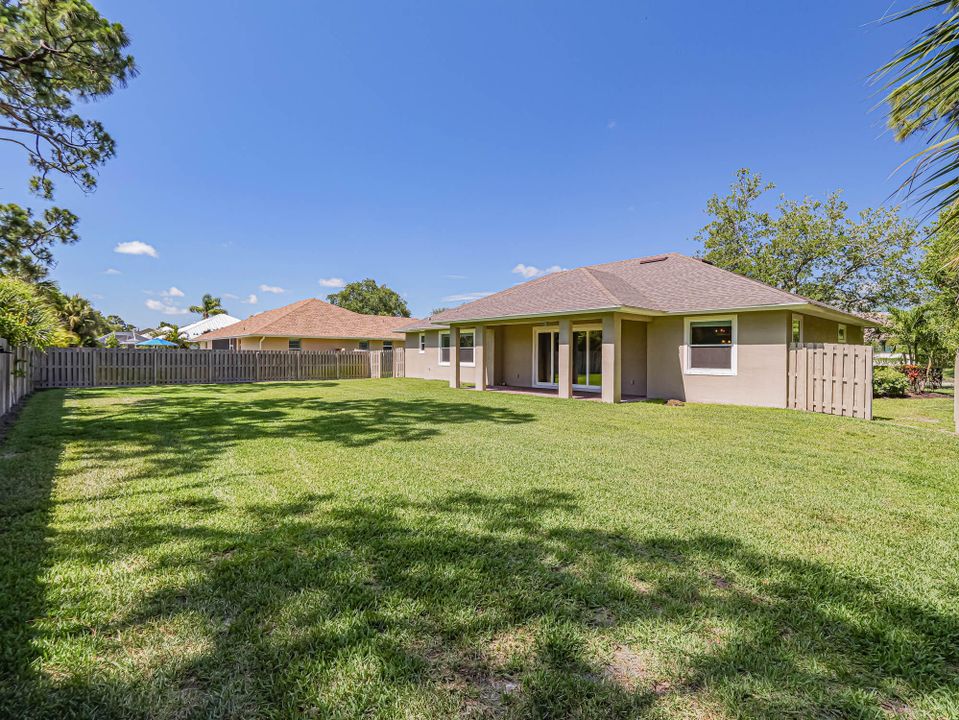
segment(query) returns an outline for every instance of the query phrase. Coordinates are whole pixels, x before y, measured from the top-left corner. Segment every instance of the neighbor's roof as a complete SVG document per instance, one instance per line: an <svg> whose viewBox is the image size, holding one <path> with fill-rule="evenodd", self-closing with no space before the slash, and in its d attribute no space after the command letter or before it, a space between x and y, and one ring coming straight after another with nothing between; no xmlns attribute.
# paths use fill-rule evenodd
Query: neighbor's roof
<svg viewBox="0 0 959 720"><path fill-rule="evenodd" d="M228 314L216 314L180 328L180 335L192 341L202 334L235 324L241 320Z"/></svg>
<svg viewBox="0 0 959 720"><path fill-rule="evenodd" d="M107 342L111 335L115 335L118 344L135 344L152 337L151 335L142 333L135 331L115 331L117 332L108 333L98 338L98 342L102 344Z"/></svg>
<svg viewBox="0 0 959 720"><path fill-rule="evenodd" d="M872 324L869 320L773 287L712 265L704 261L675 253L589 266L553 273L435 315L431 319L434 324L627 308L656 314L677 314L784 306L814 306L831 314L838 313L859 324Z"/></svg>
<svg viewBox="0 0 959 720"><path fill-rule="evenodd" d="M411 323L411 318L359 314L314 298L309 298L272 310L259 313L237 323L203 335L202 340L252 336L338 339L343 338L400 340L404 339L404 335L395 329Z"/></svg>

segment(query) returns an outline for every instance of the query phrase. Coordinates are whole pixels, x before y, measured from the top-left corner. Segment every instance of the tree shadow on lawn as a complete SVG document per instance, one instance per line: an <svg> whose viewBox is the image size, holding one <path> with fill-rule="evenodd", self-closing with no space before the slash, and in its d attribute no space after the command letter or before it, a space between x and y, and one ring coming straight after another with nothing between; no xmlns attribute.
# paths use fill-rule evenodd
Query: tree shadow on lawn
<svg viewBox="0 0 959 720"><path fill-rule="evenodd" d="M374 504L312 494L248 507L241 530L202 525L207 508L199 508L196 524L171 523L154 513L124 517L111 527L64 532L57 537L57 562L93 563L132 557L163 557L141 571L162 579L164 570L177 569L186 580L158 582L112 619L89 627L79 619L61 625L48 642L86 640L99 661L80 672L53 677L26 676L8 697L21 702L21 717L81 716L248 717L270 714L292 717L637 717L675 706L696 717L883 717L935 696L956 701L959 628L955 616L889 596L881 587L817 563L785 559L719 535L635 539L628 534L574 526L581 509L572 495L543 489L517 494L458 493L417 503L389 497ZM671 632L690 642L673 656L634 638L644 629L652 636Z"/></svg>
<svg viewBox="0 0 959 720"><path fill-rule="evenodd" d="M114 467L128 460L142 469L126 479L172 476L197 472L211 466L218 456L243 441L271 438L282 440L303 439L360 449L381 443L411 443L429 440L441 434L446 427L474 423L519 424L535 421L535 414L475 403L378 397L363 399L331 399L303 397L256 397L256 393L242 400L231 399L234 394L206 390L201 393L152 396L132 396L128 402L85 406L65 419L65 431L82 442L84 460L94 466ZM97 398L97 393L84 392L84 398ZM323 387L325 383L312 383L306 388ZM118 397L112 393L100 393L106 397Z"/></svg>

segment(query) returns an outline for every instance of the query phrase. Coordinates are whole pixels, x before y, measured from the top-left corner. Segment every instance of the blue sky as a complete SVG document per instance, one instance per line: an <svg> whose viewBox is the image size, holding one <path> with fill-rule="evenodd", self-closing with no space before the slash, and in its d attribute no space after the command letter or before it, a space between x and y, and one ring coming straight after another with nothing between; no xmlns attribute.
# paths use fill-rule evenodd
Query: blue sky
<svg viewBox="0 0 959 720"><path fill-rule="evenodd" d="M854 210L887 203L899 180L889 175L909 152L887 133L868 75L916 32L918 25L884 26L874 22L890 9L889 1L681 3L434 2L428 3L95 0L103 15L126 26L141 73L127 88L83 111L102 120L118 142L118 156L102 170L98 192L86 197L61 181L57 201L80 214L82 241L60 251L54 276L65 290L91 296L99 308L145 326L193 319L178 312L211 291L238 317L332 291L320 281L373 278L403 293L415 315L523 280L516 267L570 267L672 250L693 253L708 196L726 190L740 166L760 171L788 196L821 195L840 187ZM43 207L20 191L27 173L24 158L3 149L6 198ZM157 257L114 252L124 242L154 247Z"/></svg>

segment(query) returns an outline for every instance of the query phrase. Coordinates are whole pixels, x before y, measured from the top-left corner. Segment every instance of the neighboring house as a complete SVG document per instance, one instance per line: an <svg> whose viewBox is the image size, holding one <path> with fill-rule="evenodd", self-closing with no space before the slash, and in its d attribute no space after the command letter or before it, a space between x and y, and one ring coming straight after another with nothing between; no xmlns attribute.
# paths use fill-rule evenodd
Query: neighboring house
<svg viewBox="0 0 959 720"><path fill-rule="evenodd" d="M204 334L195 340L201 349L274 350L383 350L403 347L405 336L395 329L412 321L408 318L359 314L312 297L277 309L262 312L224 328Z"/></svg>
<svg viewBox="0 0 959 720"><path fill-rule="evenodd" d="M790 342L863 343L863 327L874 324L870 320L766 285L687 256L673 253L579 268L547 275L405 326L407 377L449 379L451 386L472 382L478 390L490 387L537 388L565 397L594 392L607 402L618 402L626 396L779 407L786 407L787 352Z"/></svg>
<svg viewBox="0 0 959 720"><path fill-rule="evenodd" d="M227 327L241 321L239 319L227 314L216 314L180 328L180 336L192 342L205 333Z"/></svg>
<svg viewBox="0 0 959 720"><path fill-rule="evenodd" d="M152 335L148 333L146 334L135 331L131 332L123 331L116 332L107 334L96 339L101 345L105 345L109 339L111 335L115 335L119 348L135 347L138 343L151 339Z"/></svg>

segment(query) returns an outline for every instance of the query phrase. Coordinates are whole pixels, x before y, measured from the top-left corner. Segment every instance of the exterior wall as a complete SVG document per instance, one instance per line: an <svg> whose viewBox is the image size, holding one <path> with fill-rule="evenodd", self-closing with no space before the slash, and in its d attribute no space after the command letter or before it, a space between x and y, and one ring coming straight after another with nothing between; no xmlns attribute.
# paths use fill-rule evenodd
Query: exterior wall
<svg viewBox="0 0 959 720"><path fill-rule="evenodd" d="M515 387L529 387L533 385L533 332L534 324L519 324L517 325L504 325L497 329L496 343L500 346L496 351L502 353L500 367L496 373L503 372L498 381L504 385Z"/></svg>
<svg viewBox="0 0 959 720"><path fill-rule="evenodd" d="M808 315L802 315L803 321L803 343L836 343L838 339L838 322ZM863 327L847 324L847 344L863 344ZM789 316L790 330L792 313Z"/></svg>
<svg viewBox="0 0 959 720"><path fill-rule="evenodd" d="M621 381L622 394L629 396L645 396L647 392L647 322L631 321L624 319L622 323L622 351L621 360L622 364Z"/></svg>
<svg viewBox="0 0 959 720"><path fill-rule="evenodd" d="M692 402L720 403L775 407L786 407L787 350L787 329L792 316L784 311L739 313L737 329L737 375L690 375L683 372L685 348L684 317L656 317L648 325L648 396L655 398L675 398Z"/></svg>
<svg viewBox="0 0 959 720"><path fill-rule="evenodd" d="M439 365L439 340L440 332L436 330L425 331L426 347L424 352L419 351L419 332L407 333L405 344L405 377L429 379L448 381L450 377L450 365ZM461 383L475 383L474 368L461 364L460 369L460 377Z"/></svg>
<svg viewBox="0 0 959 720"><path fill-rule="evenodd" d="M354 350L359 349L359 339L334 339L302 338L301 343L302 350L319 351ZM261 345L260 336L239 338L241 350L289 350L289 338L283 337L268 337L264 338ZM369 350L383 350L383 340L370 340ZM202 340L198 342L199 349L210 349L212 342ZM394 340L394 348L398 350L403 348L404 340Z"/></svg>

